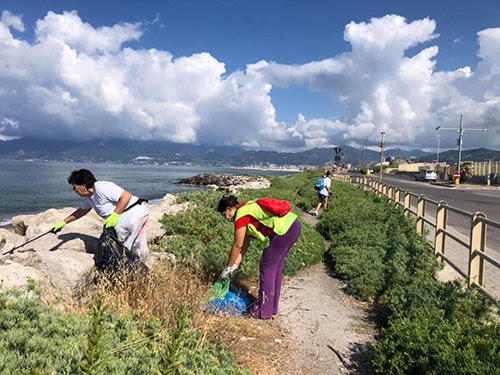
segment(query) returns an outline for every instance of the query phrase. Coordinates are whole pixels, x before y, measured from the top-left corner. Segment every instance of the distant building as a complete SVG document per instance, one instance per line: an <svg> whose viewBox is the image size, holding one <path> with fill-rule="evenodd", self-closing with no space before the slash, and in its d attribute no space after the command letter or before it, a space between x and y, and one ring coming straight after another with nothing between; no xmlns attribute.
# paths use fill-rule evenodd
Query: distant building
<svg viewBox="0 0 500 375"><path fill-rule="evenodd" d="M400 165L409 164L407 160L402 158L393 158L390 162L389 166L390 165L398 166Z"/></svg>

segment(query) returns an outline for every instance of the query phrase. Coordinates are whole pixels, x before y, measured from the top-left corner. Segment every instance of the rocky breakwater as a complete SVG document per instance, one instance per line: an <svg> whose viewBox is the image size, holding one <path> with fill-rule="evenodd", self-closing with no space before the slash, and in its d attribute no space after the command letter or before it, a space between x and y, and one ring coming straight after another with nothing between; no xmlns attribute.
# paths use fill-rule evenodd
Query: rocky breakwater
<svg viewBox="0 0 500 375"><path fill-rule="evenodd" d="M76 221L67 225L62 231L56 234L50 233L6 255L0 256L0 278L3 289L21 288L27 284L28 277L32 279L48 293L71 294L88 276L94 267L94 255L96 251L99 237L102 232L104 221L92 210L87 215ZM12 218L13 230L0 229L0 250L2 254L17 246L33 239L50 230L54 224L62 220L72 212L75 208L50 209L42 213L34 215L23 215ZM151 240L163 234L159 220L165 215L174 215L187 207L188 203L176 204L176 196L167 193L161 202L148 206L150 214L149 223L148 239Z"/></svg>
<svg viewBox="0 0 500 375"><path fill-rule="evenodd" d="M261 177L246 176L227 174L214 174L204 173L181 180L179 183L194 185L198 185L213 186L218 189L233 192L242 189L262 189L270 187L270 182L268 179Z"/></svg>

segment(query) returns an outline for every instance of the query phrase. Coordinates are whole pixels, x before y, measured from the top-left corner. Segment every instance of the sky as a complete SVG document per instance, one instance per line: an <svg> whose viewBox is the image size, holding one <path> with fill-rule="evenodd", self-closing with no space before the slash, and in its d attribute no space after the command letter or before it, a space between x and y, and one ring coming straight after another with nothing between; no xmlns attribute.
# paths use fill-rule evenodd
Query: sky
<svg viewBox="0 0 500 375"><path fill-rule="evenodd" d="M435 150L437 143L437 128L457 128L462 114L465 129L489 129L485 131L465 131L464 148L486 147L500 149L500 2L496 0L384 1L370 0L290 1L150 1L0 0L0 139L23 137L81 140L97 138L156 139L185 143L242 146L247 149L293 151L344 144L377 148L383 130L388 148ZM457 131L439 131L442 149L456 147Z"/></svg>

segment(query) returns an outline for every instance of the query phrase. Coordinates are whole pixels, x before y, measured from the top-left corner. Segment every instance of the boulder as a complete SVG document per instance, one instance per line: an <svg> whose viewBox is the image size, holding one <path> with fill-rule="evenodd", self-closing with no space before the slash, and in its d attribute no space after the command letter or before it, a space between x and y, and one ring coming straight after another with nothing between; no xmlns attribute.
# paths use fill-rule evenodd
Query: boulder
<svg viewBox="0 0 500 375"><path fill-rule="evenodd" d="M15 233L19 235L24 236L29 225L31 220L35 215L18 215L20 216L16 216L11 219L12 225Z"/></svg>
<svg viewBox="0 0 500 375"><path fill-rule="evenodd" d="M25 242L24 238L21 236L10 230L4 229L0 229L0 253L4 253L8 251L14 247L20 245Z"/></svg>
<svg viewBox="0 0 500 375"><path fill-rule="evenodd" d="M7 259L1 261L0 266L0 284L2 285L2 289L19 289L24 288L27 284L28 277L39 283L42 277L35 268L23 265L12 260Z"/></svg>
<svg viewBox="0 0 500 375"><path fill-rule="evenodd" d="M36 251L32 248L6 256L1 260L0 267L0 278L3 279L3 288L21 288L26 286L28 277L33 279L41 286L45 293L56 293L59 295L72 295L74 291L93 269L94 265L93 255L78 251L64 250L66 251Z"/></svg>
<svg viewBox="0 0 500 375"><path fill-rule="evenodd" d="M160 237L164 234L164 230L163 230L159 221L164 215L174 215L178 213L187 208L189 203L185 202L180 204L175 204L177 197L171 194L166 194L160 203L154 204L148 206L149 211L148 232L148 240L151 240L155 238Z"/></svg>
<svg viewBox="0 0 500 375"><path fill-rule="evenodd" d="M60 232L56 234L49 233L44 236L17 249L11 254L3 256L0 260L0 279L3 279L3 288L22 288L26 286L28 277L34 279L42 288L45 293L56 293L60 295L72 294L75 289L79 284L94 267L93 253L95 253L104 222L96 213L92 211L78 220L69 224ZM65 208L59 210L51 209L39 214L18 216L15 221L17 226L10 230L0 229L0 249L3 253L49 231L55 223L61 221L75 210L72 208ZM23 237L16 233L25 233Z"/></svg>
<svg viewBox="0 0 500 375"><path fill-rule="evenodd" d="M49 234L29 244L38 250L67 250L84 252L89 253L95 253L98 239L102 232L104 221L92 210L86 215L78 220L66 225L61 231L56 234ZM26 230L26 241L36 237L48 231L57 223L61 221L73 212L75 208L65 208L60 210L54 209L50 209L42 213L35 215L29 220L29 224Z"/></svg>

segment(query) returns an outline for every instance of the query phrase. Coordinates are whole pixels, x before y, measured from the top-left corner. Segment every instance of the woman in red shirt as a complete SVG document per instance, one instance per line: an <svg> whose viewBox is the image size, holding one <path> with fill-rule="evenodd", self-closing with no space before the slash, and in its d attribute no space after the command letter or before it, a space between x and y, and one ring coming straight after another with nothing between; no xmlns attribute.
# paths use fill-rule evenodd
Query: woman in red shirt
<svg viewBox="0 0 500 375"><path fill-rule="evenodd" d="M281 215L277 215L263 209L257 201L251 201L240 204L235 196L225 196L219 201L218 211L229 221L235 222L235 235L227 265L219 278L230 278L236 270L248 248L250 237L256 237L267 246L263 251L260 263L260 287L258 300L251 308L249 312L252 316L268 319L278 314L279 302L281 292L282 274L286 256L301 234L301 225L296 215L291 212Z"/></svg>

